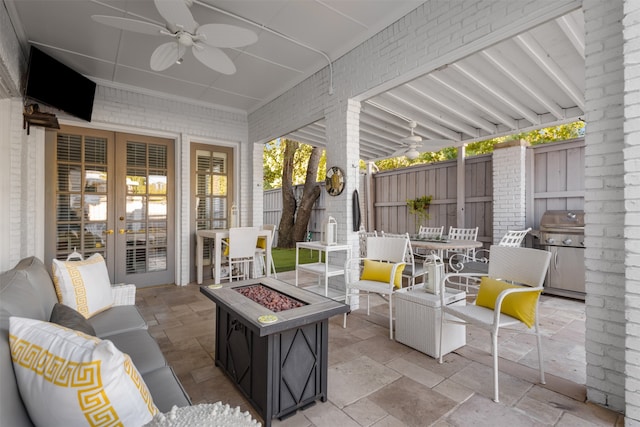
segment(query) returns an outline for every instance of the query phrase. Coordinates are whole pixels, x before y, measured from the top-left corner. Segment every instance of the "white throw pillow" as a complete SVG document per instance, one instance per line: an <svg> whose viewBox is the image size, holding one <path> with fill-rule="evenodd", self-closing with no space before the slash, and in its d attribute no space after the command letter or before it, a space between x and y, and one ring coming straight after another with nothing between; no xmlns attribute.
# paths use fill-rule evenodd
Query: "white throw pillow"
<svg viewBox="0 0 640 427"><path fill-rule="evenodd" d="M60 303L75 309L82 314L85 318L89 318L113 305L113 299L110 280L104 259L101 255L96 253L85 260L79 261L62 261L54 259L52 265L54 286Z"/></svg>
<svg viewBox="0 0 640 427"><path fill-rule="evenodd" d="M32 421L38 426L117 425L138 427L150 421L158 411L141 376L127 355L122 353L108 340L104 340L48 322L12 316L10 320L10 344L12 361L19 389Z"/></svg>

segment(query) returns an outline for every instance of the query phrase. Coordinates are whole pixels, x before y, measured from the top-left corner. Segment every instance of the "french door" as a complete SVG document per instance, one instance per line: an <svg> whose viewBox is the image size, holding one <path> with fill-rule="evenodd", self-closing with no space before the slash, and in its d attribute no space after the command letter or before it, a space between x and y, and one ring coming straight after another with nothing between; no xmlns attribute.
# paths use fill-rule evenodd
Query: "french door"
<svg viewBox="0 0 640 427"><path fill-rule="evenodd" d="M197 230L210 229L224 229L232 226L233 186L233 148L196 143L191 143L191 185L192 205L191 217L192 253L196 253L196 241L195 237ZM203 248L203 265L208 266L212 265L212 242L205 238L206 243ZM210 277L211 269L207 268L203 270L205 279ZM194 260L191 276L193 281L196 277L195 264Z"/></svg>
<svg viewBox="0 0 640 427"><path fill-rule="evenodd" d="M139 286L173 283L175 279L174 236L173 141L160 138L63 126L59 131L48 131L46 149L47 163L46 202L47 211L56 215L47 215L46 222L45 255L47 259L64 259L75 250L85 257L99 252L105 259L113 283L133 283Z"/></svg>

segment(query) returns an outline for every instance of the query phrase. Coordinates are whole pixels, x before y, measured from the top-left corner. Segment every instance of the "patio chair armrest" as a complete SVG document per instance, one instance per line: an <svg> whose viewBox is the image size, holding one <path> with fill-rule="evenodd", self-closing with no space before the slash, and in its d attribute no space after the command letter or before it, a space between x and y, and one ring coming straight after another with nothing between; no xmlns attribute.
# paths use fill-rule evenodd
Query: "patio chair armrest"
<svg viewBox="0 0 640 427"><path fill-rule="evenodd" d="M136 286L133 284L116 284L111 286L113 301L113 306L131 305L135 305Z"/></svg>

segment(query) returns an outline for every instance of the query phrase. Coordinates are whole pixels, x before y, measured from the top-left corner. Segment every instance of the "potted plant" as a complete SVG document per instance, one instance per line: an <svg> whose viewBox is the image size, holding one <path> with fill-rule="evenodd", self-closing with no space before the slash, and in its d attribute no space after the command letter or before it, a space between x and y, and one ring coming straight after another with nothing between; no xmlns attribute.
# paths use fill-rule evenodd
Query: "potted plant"
<svg viewBox="0 0 640 427"><path fill-rule="evenodd" d="M432 199L432 195L426 196L427 195L412 199L408 199L407 204L410 214L416 215L419 218L416 222L416 233L418 233L420 226L430 218L429 211L430 204Z"/></svg>

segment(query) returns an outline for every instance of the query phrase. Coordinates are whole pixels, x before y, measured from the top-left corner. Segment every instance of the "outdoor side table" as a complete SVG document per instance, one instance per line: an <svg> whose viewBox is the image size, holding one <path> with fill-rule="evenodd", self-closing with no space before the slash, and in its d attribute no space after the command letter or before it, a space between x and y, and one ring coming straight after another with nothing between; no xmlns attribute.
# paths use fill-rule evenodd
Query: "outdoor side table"
<svg viewBox="0 0 640 427"><path fill-rule="evenodd" d="M397 341L429 355L434 358L439 358L440 337L441 305L440 296L428 292L421 287L399 289L395 293L396 327L395 336ZM445 324L443 331L443 354L446 354L466 344L466 330L464 325ZM447 288L445 301L447 305L466 305L466 292Z"/></svg>

